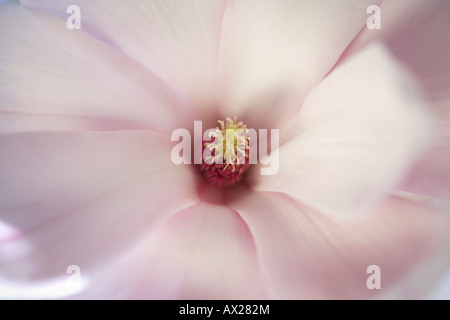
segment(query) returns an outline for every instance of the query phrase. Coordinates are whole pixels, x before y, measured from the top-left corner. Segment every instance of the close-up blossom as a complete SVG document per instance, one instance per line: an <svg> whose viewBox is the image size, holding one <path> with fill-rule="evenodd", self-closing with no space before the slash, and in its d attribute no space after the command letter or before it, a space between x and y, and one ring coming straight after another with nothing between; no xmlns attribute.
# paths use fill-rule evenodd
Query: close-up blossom
<svg viewBox="0 0 450 320"><path fill-rule="evenodd" d="M450 299L450 48L450 1L444 0L143 0L8 0L0 2L0 299L446 299ZM249 161L254 150L255 162Z"/></svg>

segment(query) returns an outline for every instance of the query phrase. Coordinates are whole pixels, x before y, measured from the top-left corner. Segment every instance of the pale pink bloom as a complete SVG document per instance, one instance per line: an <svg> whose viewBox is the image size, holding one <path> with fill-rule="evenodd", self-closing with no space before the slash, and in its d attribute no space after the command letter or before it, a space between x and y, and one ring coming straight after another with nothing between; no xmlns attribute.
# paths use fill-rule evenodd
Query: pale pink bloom
<svg viewBox="0 0 450 320"><path fill-rule="evenodd" d="M252 298L423 298L450 264L450 220L446 214L430 206L430 199L448 199L450 186L449 74L448 1L428 1L426 5L407 6L410 1L385 1L382 5L382 30L366 30L367 7L382 0L339 1L331 0L248 0L148 1L77 0L82 12L82 30L69 30L66 26L68 0L23 0L21 5L0 5L0 297L150 298ZM252 128L280 128L280 172L272 176L259 176L259 167L253 168L243 184L225 191L206 185L193 166L172 164L170 133L177 128L192 129L193 120L202 120L206 129L215 125L216 120L235 115ZM83 287L77 293L66 285L67 267L79 265ZM381 267L381 290L369 290L366 285L368 266ZM428 196L422 203L397 196L397 190ZM422 99L412 74L423 86L427 99Z"/></svg>

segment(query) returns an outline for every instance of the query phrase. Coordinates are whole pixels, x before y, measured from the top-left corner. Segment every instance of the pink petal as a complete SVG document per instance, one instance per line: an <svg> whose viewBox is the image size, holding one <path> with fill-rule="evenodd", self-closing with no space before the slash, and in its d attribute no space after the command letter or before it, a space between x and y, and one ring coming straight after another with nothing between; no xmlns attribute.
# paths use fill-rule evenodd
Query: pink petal
<svg viewBox="0 0 450 320"><path fill-rule="evenodd" d="M130 244L140 240L164 219L198 201L195 195L194 180L190 171L183 167L176 167L170 160L170 138L153 132L137 132L31 133L0 135L0 178L2 185L0 192L0 220L10 229L0 240L0 275L11 281L33 281L64 274L69 265L78 265L86 275L95 267L107 265L110 258L121 254Z"/></svg>
<svg viewBox="0 0 450 320"><path fill-rule="evenodd" d="M333 219L308 208L281 194L262 192L243 197L232 205L247 223L254 238L256 249L261 262L263 272L275 297L283 299L353 299L376 298L421 298L450 263L450 239L449 235L450 221L448 216L405 200L392 198L371 214L351 221L343 219ZM380 266L381 272L381 290L369 290L366 284L369 276L366 269L372 265Z"/></svg>
<svg viewBox="0 0 450 320"><path fill-rule="evenodd" d="M132 2L117 0L81 0L76 2L82 13L82 29L97 38L117 49L144 66L173 88L183 102L183 106L189 113L189 120L204 118L205 113L214 113L215 101L213 97L214 91L214 81L217 59L217 52L220 30L220 26L225 4L225 0L212 1L208 0L197 0L191 1L177 0L173 1L157 0L151 0ZM47 10L66 20L68 16L65 9L74 2L70 0L50 0L46 1L22 0L22 4Z"/></svg>
<svg viewBox="0 0 450 320"><path fill-rule="evenodd" d="M52 130L107 130L144 128L169 133L182 122L182 117L176 109L177 101L167 87L154 75L120 53L81 31L67 29L65 22L48 14L24 8L17 5L3 5L0 14L0 61L0 132L10 132Z"/></svg>
<svg viewBox="0 0 450 320"><path fill-rule="evenodd" d="M350 56L355 52L369 43L381 39L389 46L395 56L413 72L419 79L427 94L436 117L435 129L438 133L434 142L434 148L422 158L420 162L415 168L403 187L407 191L450 200L450 172L447 168L450 161L450 131L448 127L450 120L449 104L450 100L450 42L448 36L450 29L450 1L432 0L428 1L414 0L399 0L397 1L386 1L381 4L382 22L381 30L364 30L352 45L346 55Z"/></svg>
<svg viewBox="0 0 450 320"><path fill-rule="evenodd" d="M262 0L229 0L223 19L220 43L218 74L218 91L222 116L238 115L252 127L259 128L280 128L284 130L290 122L293 113L297 111L306 95L331 69L347 46L365 25L367 5L381 3L381 1L344 1L322 0L318 1L302 0L284 0L278 1Z"/></svg>
<svg viewBox="0 0 450 320"><path fill-rule="evenodd" d="M363 211L376 203L388 192L399 183L413 162L422 151L429 137L428 132L429 119L423 107L423 101L417 96L409 78L404 75L382 46L374 46L359 54L337 69L319 84L306 99L302 107L298 119L298 135L280 148L280 170L275 175L260 177L259 183L254 187L258 190L283 192L304 203L327 214L350 215Z"/></svg>
<svg viewBox="0 0 450 320"><path fill-rule="evenodd" d="M259 299L267 297L259 268L257 262L255 249L252 238L247 227L238 214L225 207L200 203L199 204L181 212L167 221L153 234L136 246L134 250L124 257L111 270L103 270L95 276L91 287L77 298L122 298L145 299Z"/></svg>

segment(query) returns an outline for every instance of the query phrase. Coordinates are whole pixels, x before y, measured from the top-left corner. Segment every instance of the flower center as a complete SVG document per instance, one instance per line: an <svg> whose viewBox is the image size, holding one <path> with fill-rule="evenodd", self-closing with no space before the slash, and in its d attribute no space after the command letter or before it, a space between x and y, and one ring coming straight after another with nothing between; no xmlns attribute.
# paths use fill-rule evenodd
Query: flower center
<svg viewBox="0 0 450 320"><path fill-rule="evenodd" d="M200 166L200 170L207 181L211 184L218 187L229 187L234 185L241 181L244 174L250 166L248 162L249 154L249 142L250 138L247 136L248 130L246 126L243 122L238 122L235 116L233 120L227 116L226 121L218 120L219 127L209 133L210 142L204 142L203 147L204 162Z"/></svg>

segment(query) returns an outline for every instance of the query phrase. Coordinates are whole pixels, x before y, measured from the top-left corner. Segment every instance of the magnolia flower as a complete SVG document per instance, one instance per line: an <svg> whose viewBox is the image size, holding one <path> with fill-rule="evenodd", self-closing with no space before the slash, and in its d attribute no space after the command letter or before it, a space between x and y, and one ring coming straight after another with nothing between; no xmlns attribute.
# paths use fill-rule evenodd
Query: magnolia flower
<svg viewBox="0 0 450 320"><path fill-rule="evenodd" d="M385 1L381 6L382 30L366 30L367 6L381 4L381 0L342 1L326 0L248 0L107 1L75 0L81 11L81 30L67 28L69 0L24 0L19 4L0 5L0 293L1 297L144 298L232 299L367 298L423 298L450 265L449 216L432 205L435 199L446 200L450 193L448 106L450 88L448 62L450 44L446 36L450 7L446 0L408 6L412 1ZM194 120L202 120L206 129L229 116L237 116L251 129L280 129L279 173L269 176L258 175L261 164L251 165L241 182L227 189L210 185L195 165L175 165L170 158L172 148L171 133L176 128L192 129ZM76 270L82 285L74 289L65 281ZM370 287L371 270L378 271L377 287Z"/></svg>

